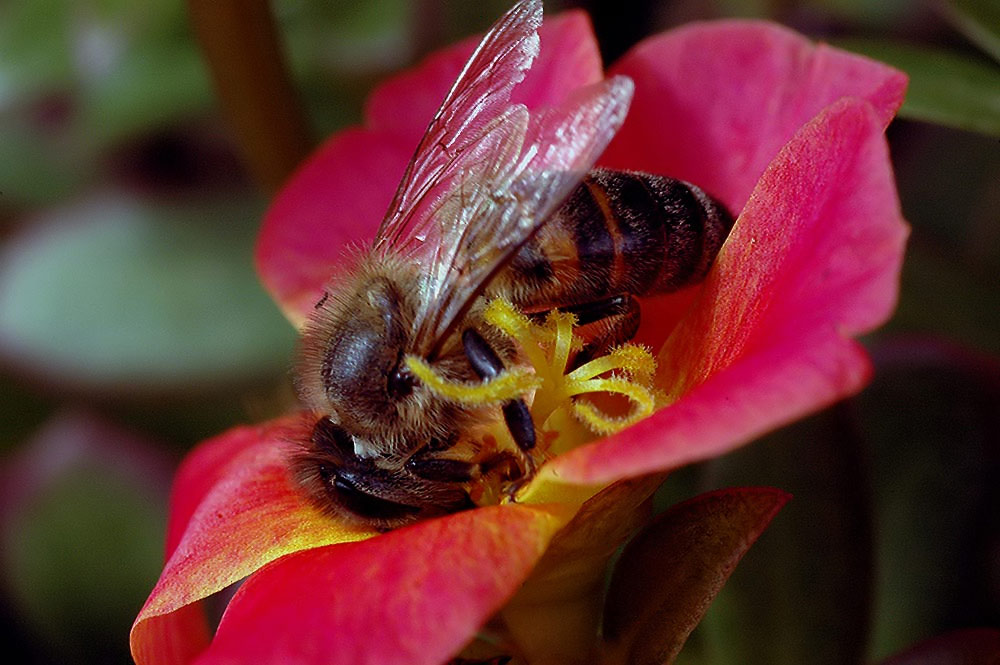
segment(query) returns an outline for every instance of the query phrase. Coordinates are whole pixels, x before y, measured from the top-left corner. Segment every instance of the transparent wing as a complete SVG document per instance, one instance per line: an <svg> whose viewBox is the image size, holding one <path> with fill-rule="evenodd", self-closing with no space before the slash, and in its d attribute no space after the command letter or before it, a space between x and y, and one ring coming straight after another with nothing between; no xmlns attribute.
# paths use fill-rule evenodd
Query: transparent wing
<svg viewBox="0 0 1000 665"><path fill-rule="evenodd" d="M487 139L496 119L507 111L511 89L522 80L539 50L538 28L542 20L542 0L524 0L513 7L493 25L468 61L434 117L419 144L376 235L373 250L383 253L392 253L424 259L434 253L440 230L434 219L442 197L452 187L456 175L468 172L469 164L482 158L480 143Z"/></svg>
<svg viewBox="0 0 1000 665"><path fill-rule="evenodd" d="M440 234L429 257L434 261L425 273L422 304L416 316L415 352L431 356L489 282L547 220L589 170L623 122L634 90L630 78L616 77L579 90L562 106L544 111L531 118L524 106L511 105L478 132L475 148L467 152L476 158L465 160L453 174L446 192L430 207Z"/></svg>

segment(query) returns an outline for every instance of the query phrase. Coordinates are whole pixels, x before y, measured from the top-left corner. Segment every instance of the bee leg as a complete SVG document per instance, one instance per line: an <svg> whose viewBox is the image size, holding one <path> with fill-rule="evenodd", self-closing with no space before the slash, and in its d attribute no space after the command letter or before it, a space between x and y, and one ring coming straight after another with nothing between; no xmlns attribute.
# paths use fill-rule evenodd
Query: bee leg
<svg viewBox="0 0 1000 665"><path fill-rule="evenodd" d="M629 314L633 306L638 309L636 300L630 294L620 294L601 300L586 302L558 308L562 311L573 314L576 318L577 326L584 326L601 321L604 321ZM548 311L543 313L547 315Z"/></svg>
<svg viewBox="0 0 1000 665"><path fill-rule="evenodd" d="M501 373L504 368L503 362L485 339L475 329L465 329L462 335L463 348L473 370L482 379L492 379ZM520 450L526 453L536 446L536 433L531 413L523 399L514 399L506 402L502 407L504 418L511 435ZM525 474L530 477L534 473L535 463L531 455L525 454Z"/></svg>
<svg viewBox="0 0 1000 665"><path fill-rule="evenodd" d="M626 299L623 310L609 315L598 322L600 332L587 343L574 359L574 365L578 367L605 352L612 347L623 343L633 338L637 332L640 324L640 309L638 301L630 295L623 297Z"/></svg>

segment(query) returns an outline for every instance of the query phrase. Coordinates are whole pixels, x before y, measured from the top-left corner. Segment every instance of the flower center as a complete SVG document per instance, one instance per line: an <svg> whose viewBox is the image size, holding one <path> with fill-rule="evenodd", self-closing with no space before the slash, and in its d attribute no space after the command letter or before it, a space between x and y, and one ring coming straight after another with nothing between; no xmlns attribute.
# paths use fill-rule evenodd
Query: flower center
<svg viewBox="0 0 1000 665"><path fill-rule="evenodd" d="M600 436L616 432L648 416L665 400L653 384L656 362L649 350L637 344L627 343L577 367L572 366L574 354L583 348L585 340L577 333L575 316L553 309L541 323L535 322L503 298L495 298L484 309L484 320L509 338L517 345L526 364L507 368L494 378L474 383L455 381L442 376L422 358L410 355L405 358L406 366L413 375L432 391L446 399L470 406L493 406L518 398L526 399L539 434L537 450L531 453L533 458L542 460L565 452ZM501 418L488 425L486 437L498 441L511 441Z"/></svg>

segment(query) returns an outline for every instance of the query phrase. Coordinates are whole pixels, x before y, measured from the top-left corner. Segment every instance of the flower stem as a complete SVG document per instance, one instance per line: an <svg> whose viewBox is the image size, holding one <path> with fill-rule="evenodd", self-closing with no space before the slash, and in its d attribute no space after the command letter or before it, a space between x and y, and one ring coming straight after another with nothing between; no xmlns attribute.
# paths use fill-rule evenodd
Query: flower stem
<svg viewBox="0 0 1000 665"><path fill-rule="evenodd" d="M274 20L267 0L187 0L193 28L211 72L216 89L251 172L262 189L269 193L276 191L313 145L310 129L286 68Z"/></svg>

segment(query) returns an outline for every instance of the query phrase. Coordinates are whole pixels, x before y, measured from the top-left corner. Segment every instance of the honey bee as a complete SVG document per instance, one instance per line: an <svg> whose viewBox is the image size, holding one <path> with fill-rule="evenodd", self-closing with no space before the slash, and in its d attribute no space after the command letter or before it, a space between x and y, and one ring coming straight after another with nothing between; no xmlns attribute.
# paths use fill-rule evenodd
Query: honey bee
<svg viewBox="0 0 1000 665"><path fill-rule="evenodd" d="M640 313L636 296L673 291L703 279L734 221L725 208L696 186L661 176L591 167L624 121L634 88L628 77L615 77L581 89L560 107L535 113L509 101L511 89L523 79L539 49L541 0L522 0L489 30L443 101L416 150L372 244L352 273L328 287L303 329L296 375L301 402L317 418L293 463L301 485L320 506L383 530L423 518L473 507L469 490L487 474L502 473L512 483L531 473L537 431L524 399L512 399L499 409L523 460L513 465L500 453L486 460L456 453L462 433L490 414L440 398L410 375L403 361L409 353L427 360L441 375L456 381L489 380L518 359L518 350L483 321L481 312L488 297L503 296L525 312L570 311L590 336L579 358L598 353L635 335Z"/></svg>

